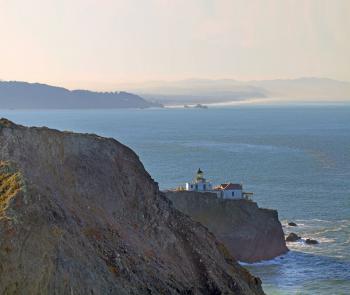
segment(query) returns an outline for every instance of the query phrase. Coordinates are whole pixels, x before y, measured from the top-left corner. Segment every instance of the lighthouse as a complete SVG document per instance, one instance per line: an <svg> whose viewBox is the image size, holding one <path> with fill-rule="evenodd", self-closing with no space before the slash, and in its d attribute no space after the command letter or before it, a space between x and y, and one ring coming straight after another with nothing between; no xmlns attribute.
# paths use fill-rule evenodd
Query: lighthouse
<svg viewBox="0 0 350 295"><path fill-rule="evenodd" d="M208 181L204 178L204 172L199 168L194 178L193 182L187 182L186 185L186 190L189 191L198 191L202 192L207 191L211 191L212 189L212 183Z"/></svg>
<svg viewBox="0 0 350 295"><path fill-rule="evenodd" d="M208 192L215 193L218 198L225 199L251 199L253 192L244 192L242 183L238 184L239 183L234 183L228 182L217 186L213 186L211 182L207 181L204 176L204 172L199 168L196 173L192 182L187 182L185 185L185 190L187 191L204 192ZM183 186L182 188L181 190L183 190Z"/></svg>

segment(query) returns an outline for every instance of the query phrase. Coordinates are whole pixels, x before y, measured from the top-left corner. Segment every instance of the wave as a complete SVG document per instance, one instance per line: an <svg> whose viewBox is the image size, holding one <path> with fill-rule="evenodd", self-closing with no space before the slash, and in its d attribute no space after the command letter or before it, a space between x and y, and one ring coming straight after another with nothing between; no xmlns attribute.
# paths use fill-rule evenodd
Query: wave
<svg viewBox="0 0 350 295"><path fill-rule="evenodd" d="M332 233L342 231L343 229L348 227L348 225L342 225L344 226L340 226L335 228L325 229L321 231L313 233L316 235L322 235L328 233Z"/></svg>
<svg viewBox="0 0 350 295"><path fill-rule="evenodd" d="M319 243L331 243L336 242L336 239L329 238L323 237L319 237L315 236L314 239L318 240ZM313 238L312 236L311 238Z"/></svg>
<svg viewBox="0 0 350 295"><path fill-rule="evenodd" d="M328 220L313 218L315 219L296 219L295 222L299 225L295 227L287 226L287 220L282 220L286 234L293 232L302 237L299 241L293 242L287 242L287 245L290 250L321 256L348 261L350 260L350 250L349 246L350 242L350 219L336 220ZM317 240L319 243L315 245L310 245L305 242L307 238Z"/></svg>
<svg viewBox="0 0 350 295"><path fill-rule="evenodd" d="M284 262L283 260L289 256L292 255L291 251L287 252L287 253L269 260L264 260L257 262L250 263L246 262L238 261L239 264L243 266L253 266L251 265L260 266L277 265L282 263Z"/></svg>

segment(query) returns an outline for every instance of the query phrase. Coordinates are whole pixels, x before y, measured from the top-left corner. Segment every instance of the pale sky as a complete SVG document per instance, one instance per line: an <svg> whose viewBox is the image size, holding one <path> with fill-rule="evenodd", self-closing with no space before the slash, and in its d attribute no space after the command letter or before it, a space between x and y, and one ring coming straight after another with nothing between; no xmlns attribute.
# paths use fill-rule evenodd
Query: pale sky
<svg viewBox="0 0 350 295"><path fill-rule="evenodd" d="M241 80L287 78L311 76L331 78L350 81L350 0L124 0L0 0L0 79L48 83L72 88L83 87L93 89L102 89L114 84L152 80L172 80L192 78L228 78Z"/></svg>

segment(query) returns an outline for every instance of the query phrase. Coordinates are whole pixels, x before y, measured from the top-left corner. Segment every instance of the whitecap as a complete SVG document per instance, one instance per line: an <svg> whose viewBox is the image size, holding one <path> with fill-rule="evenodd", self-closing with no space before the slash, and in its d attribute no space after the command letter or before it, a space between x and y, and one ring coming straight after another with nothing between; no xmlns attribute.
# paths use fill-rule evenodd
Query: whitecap
<svg viewBox="0 0 350 295"><path fill-rule="evenodd" d="M336 241L337 240L329 238L323 237L319 238L310 238L313 239L317 240L319 243L332 243Z"/></svg>
<svg viewBox="0 0 350 295"><path fill-rule="evenodd" d="M263 266L274 265L278 265L282 263L285 258L286 258L289 253L289 252L285 254L284 254L269 260L264 260L256 262L250 263L246 262L238 261L239 264L243 266L253 266L251 265L258 266Z"/></svg>

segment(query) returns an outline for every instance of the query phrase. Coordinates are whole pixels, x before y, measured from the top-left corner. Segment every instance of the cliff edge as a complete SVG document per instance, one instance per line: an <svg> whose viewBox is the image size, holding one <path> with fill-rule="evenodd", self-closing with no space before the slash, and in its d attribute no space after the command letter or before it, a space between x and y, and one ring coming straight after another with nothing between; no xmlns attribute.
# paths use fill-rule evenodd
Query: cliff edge
<svg viewBox="0 0 350 295"><path fill-rule="evenodd" d="M159 190L157 185L146 171L134 152L117 141L93 135L62 132L45 128L29 128L17 125L5 119L0 119L0 294L198 294L263 294L260 280L252 276L234 260L223 245L203 226L174 208Z"/></svg>
<svg viewBox="0 0 350 295"><path fill-rule="evenodd" d="M259 208L255 202L244 200L218 199L214 193L184 192L172 192L170 191L165 194L173 203L176 208L183 212L204 225L220 240L224 243L230 252L237 260L245 262L254 262L271 259L287 252L288 248L286 246L283 230L276 210L265 209Z"/></svg>

